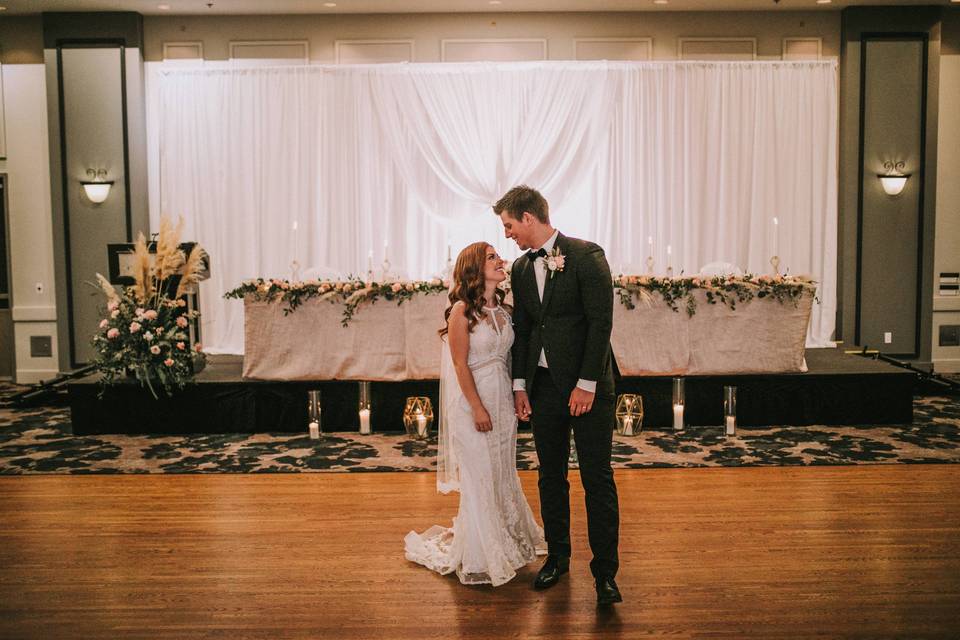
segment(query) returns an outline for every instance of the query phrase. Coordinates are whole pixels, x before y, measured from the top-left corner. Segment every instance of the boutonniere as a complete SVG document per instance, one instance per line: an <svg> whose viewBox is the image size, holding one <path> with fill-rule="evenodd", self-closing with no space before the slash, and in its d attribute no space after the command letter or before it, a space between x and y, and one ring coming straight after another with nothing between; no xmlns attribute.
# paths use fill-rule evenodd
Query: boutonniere
<svg viewBox="0 0 960 640"><path fill-rule="evenodd" d="M565 256L560 252L559 248L555 247L548 253L546 260L546 265L550 273L550 277L551 279L556 272L562 272L564 268Z"/></svg>

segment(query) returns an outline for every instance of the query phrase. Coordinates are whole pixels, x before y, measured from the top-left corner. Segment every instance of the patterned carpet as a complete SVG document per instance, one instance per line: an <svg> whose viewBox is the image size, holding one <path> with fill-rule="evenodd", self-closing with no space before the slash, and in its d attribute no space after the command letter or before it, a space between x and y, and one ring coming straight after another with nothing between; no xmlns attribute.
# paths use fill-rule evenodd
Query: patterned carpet
<svg viewBox="0 0 960 640"><path fill-rule="evenodd" d="M0 475L67 473L220 473L429 471L435 467L435 441L412 442L403 435L341 433L327 434L315 441L302 434L229 434L182 436L72 436L69 410L65 405L16 410L1 401L17 389L8 385L0 387ZM932 395L914 399L914 423L895 426L842 426L739 428L736 436L724 437L721 427L690 427L680 432L647 430L635 438L616 436L613 459L616 468L875 464L880 463L960 463L960 399ZM536 457L530 433L519 434L518 468L536 468Z"/></svg>

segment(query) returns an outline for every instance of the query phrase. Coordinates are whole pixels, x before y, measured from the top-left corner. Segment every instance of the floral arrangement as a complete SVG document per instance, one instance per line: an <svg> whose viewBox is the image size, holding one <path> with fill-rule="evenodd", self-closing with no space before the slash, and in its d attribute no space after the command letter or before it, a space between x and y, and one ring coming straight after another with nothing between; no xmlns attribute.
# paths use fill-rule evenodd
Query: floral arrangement
<svg viewBox="0 0 960 640"><path fill-rule="evenodd" d="M186 311L186 302L181 298L198 279L203 267L203 250L196 244L187 256L178 248L182 219L175 228L165 217L161 221L155 257L152 263L143 233L139 234L134 249L134 284L117 290L103 275L97 274L98 283L107 300L106 312L92 341L97 353L93 362L101 374L104 388L130 373L157 398L156 384L169 396L186 385L205 361L201 345L197 343L192 352L188 346L187 330L190 322L200 317L198 311ZM175 290L171 290L176 280L175 275L181 276Z"/></svg>
<svg viewBox="0 0 960 640"><path fill-rule="evenodd" d="M228 299L243 299L248 296L257 301L281 302L286 304L284 315L291 313L307 300L314 298L344 305L342 324L346 328L359 307L366 303L372 304L381 298L391 302L396 301L398 306L418 294L447 294L450 282L437 278L427 281L367 282L351 277L343 281L316 280L296 281L273 279L266 280L261 278L245 281L238 287L226 293L224 297Z"/></svg>
<svg viewBox="0 0 960 640"><path fill-rule="evenodd" d="M655 291L673 311L678 312L682 303L689 317L696 313L697 300L693 294L695 290L704 290L708 304L723 304L735 311L737 304L756 298L760 299L770 297L780 302L791 301L797 306L803 295L815 295L816 282L806 276L760 275L747 274L743 276L686 277L676 278L649 276L620 275L614 279L614 287L622 304L629 309L635 309L635 298L648 303Z"/></svg>
<svg viewBox="0 0 960 640"><path fill-rule="evenodd" d="M636 308L636 299L648 303L656 292L674 312L679 312L681 304L690 317L696 313L697 298L692 293L698 289L703 290L709 304L723 304L735 311L737 304L753 299L771 297L782 303L792 301L796 306L803 294L815 295L816 282L804 276L757 276L748 274L743 276L687 277L674 278L651 276L620 275L613 279L614 288L622 304L629 309ZM243 299L249 296L256 301L285 302L284 315L291 313L307 300L314 298L344 305L342 324L345 328L363 303L374 303L381 298L401 304L418 294L447 294L450 282L436 278L432 280L384 283L370 282L351 277L342 281L319 280L299 281L260 278L244 281L240 286L224 295L227 299ZM563 256L558 254L551 272L563 270ZM505 291L510 292L510 277L500 285Z"/></svg>

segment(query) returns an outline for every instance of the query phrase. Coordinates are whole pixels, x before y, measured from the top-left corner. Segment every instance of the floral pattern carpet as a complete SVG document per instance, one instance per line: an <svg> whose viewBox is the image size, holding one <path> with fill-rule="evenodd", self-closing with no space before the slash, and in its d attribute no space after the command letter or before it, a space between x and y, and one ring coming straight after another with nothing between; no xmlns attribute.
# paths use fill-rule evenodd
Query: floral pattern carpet
<svg viewBox="0 0 960 640"><path fill-rule="evenodd" d="M17 389L10 385L0 386L0 475L114 473L242 473L428 471L435 469L436 440L413 441L398 432L365 436L347 432L326 434L319 440L311 440L307 435L280 433L167 436L130 436L124 435L72 436L69 408L57 405L35 408L13 408L3 400ZM739 428L735 436L725 436L721 427L689 427L681 432L645 430L637 437L615 436L613 462L616 468L878 464L917 463L960 463L960 398L928 395L914 398L914 423L905 425L821 426L798 427L782 426ZM518 438L518 469L535 469L537 462L531 434L522 431Z"/></svg>

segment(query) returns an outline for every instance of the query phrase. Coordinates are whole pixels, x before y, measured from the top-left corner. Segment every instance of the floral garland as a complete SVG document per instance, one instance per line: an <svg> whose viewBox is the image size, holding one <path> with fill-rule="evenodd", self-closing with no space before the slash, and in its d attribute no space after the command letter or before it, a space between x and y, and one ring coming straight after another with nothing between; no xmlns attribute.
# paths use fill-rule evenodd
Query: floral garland
<svg viewBox="0 0 960 640"><path fill-rule="evenodd" d="M629 309L636 308L635 299L649 302L652 292L657 292L673 312L679 312L680 303L684 306L688 316L693 316L696 311L697 301L692 292L699 289L704 291L709 304L723 304L732 310L736 310L736 305L756 298L760 299L770 297L780 302L792 301L796 307L804 294L813 295L815 301L816 282L806 276L775 276L747 274L743 276L685 277L673 278L650 276L617 276L614 280L614 287L622 304Z"/></svg>
<svg viewBox="0 0 960 640"><path fill-rule="evenodd" d="M318 280L294 281L260 278L245 281L238 287L223 295L228 299L243 299L250 295L255 301L282 302L287 305L283 310L284 315L291 313L306 301L315 298L345 305L341 324L346 328L359 306L365 303L373 304L380 298L396 302L398 306L418 294L447 294L450 282L437 278L427 281L367 282L354 278L341 281Z"/></svg>
<svg viewBox="0 0 960 640"><path fill-rule="evenodd" d="M695 315L697 302L692 292L698 289L704 290L708 304L723 304L734 311L737 304L756 298L773 298L781 302L792 301L796 307L804 294L814 295L816 288L816 282L803 276L756 276L749 274L742 276L691 277L673 278L650 276L618 276L613 280L614 288L622 304L630 310L636 307L636 300L650 301L652 292L656 292L673 311L678 312L682 303L689 317ZM375 302L381 298L401 304L418 294L447 294L450 282L438 278L427 281L411 281L386 283L368 282L355 278L339 281L324 280L296 281L258 278L244 281L240 286L223 295L228 299L243 299L249 295L256 301L285 302L284 315L291 313L306 301L315 298L345 305L341 325L347 327L360 305ZM501 286L509 292L509 278Z"/></svg>

